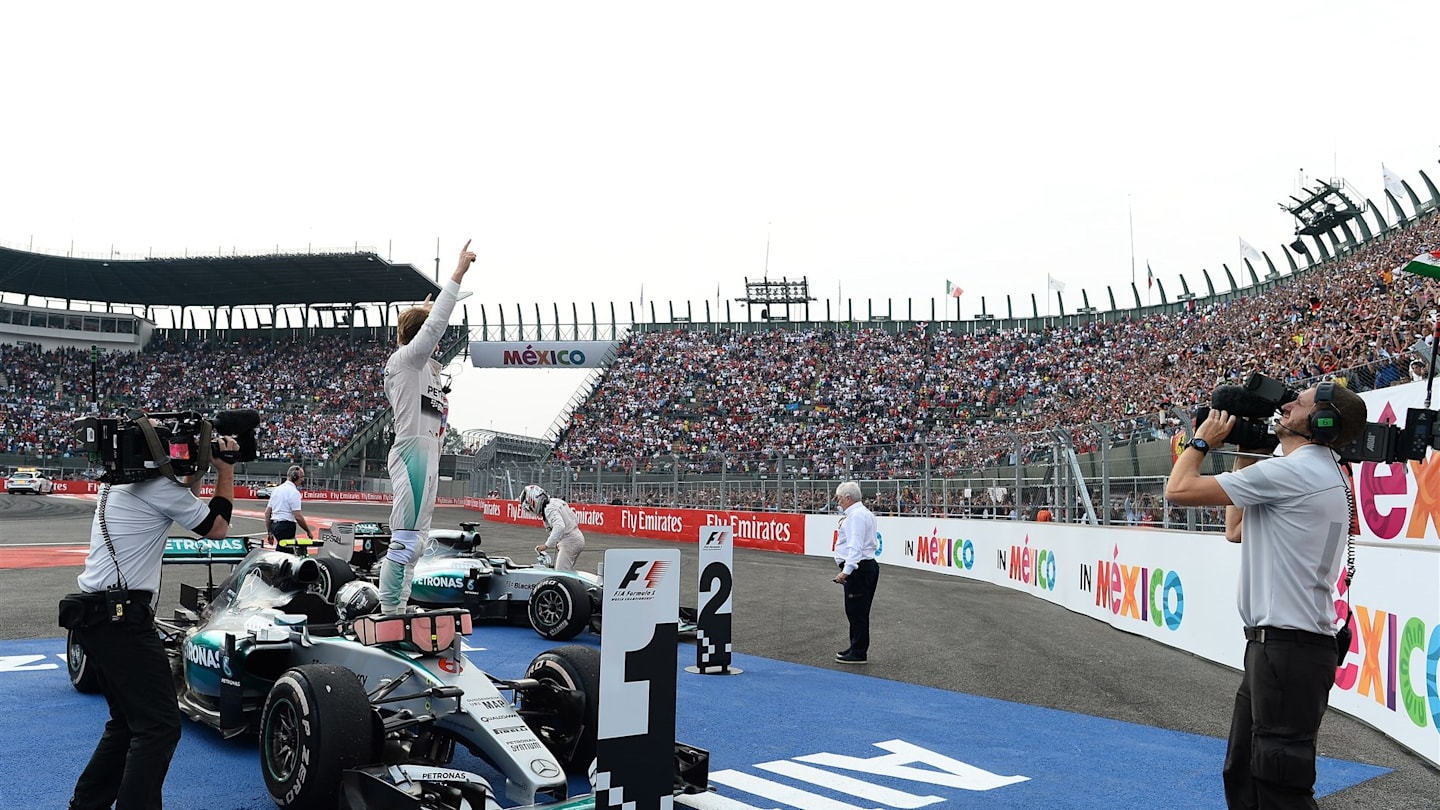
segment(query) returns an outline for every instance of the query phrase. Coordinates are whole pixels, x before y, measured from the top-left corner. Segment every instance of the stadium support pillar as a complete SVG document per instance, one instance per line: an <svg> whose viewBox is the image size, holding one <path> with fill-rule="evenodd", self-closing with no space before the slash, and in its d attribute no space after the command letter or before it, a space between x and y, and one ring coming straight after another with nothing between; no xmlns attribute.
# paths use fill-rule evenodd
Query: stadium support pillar
<svg viewBox="0 0 1440 810"><path fill-rule="evenodd" d="M1413 206L1413 216L1417 216L1425 209L1418 197L1407 181L1402 180L1401 184L1410 200ZM1437 199L1432 191L1432 202ZM1428 186L1429 181L1427 176L1426 181ZM1422 170L1421 175L1425 176Z"/></svg>
<svg viewBox="0 0 1440 810"><path fill-rule="evenodd" d="M1440 207L1440 192L1423 170L1419 170L1419 174L1426 187L1431 199L1428 208Z"/></svg>
<svg viewBox="0 0 1440 810"><path fill-rule="evenodd" d="M1267 265L1269 271L1267 277L1278 277L1280 274L1273 262L1268 255L1268 252L1262 252L1262 256Z"/></svg>

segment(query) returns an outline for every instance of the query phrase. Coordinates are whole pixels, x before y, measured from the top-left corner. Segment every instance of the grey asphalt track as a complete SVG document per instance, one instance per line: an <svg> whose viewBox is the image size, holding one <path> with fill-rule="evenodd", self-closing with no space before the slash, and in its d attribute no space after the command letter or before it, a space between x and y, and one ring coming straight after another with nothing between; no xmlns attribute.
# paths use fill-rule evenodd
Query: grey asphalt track
<svg viewBox="0 0 1440 810"><path fill-rule="evenodd" d="M964 579L902 569L883 568L872 614L873 643L866 675L1220 738L1226 736L1238 672L1086 618L1022 593ZM736 548L733 632L736 652L821 667L845 668L833 661L834 651L845 647L846 633L840 587L832 583L833 569L827 560ZM1332 710L1321 728L1320 753L1384 767L1394 771L1319 800L1326 810L1440 810L1440 771L1370 727ZM0 639L48 638L62 635L54 620L59 595L74 590L80 555L74 555L76 566L0 569ZM35 545L87 545L94 504L78 498L0 495L0 549ZM533 528L481 523L485 550L528 561L542 536ZM674 548L674 544L589 533L580 566L592 571L607 548ZM305 514L325 518L387 520L388 506L309 503ZM167 571L160 610L171 611L180 581L204 584L204 568ZM433 523L438 529L478 517L459 508L439 508ZM683 576L682 604L696 604L696 576ZM236 516L234 534L260 531L260 520ZM695 572L696 546L681 545L683 567ZM263 501L240 501L236 509L263 511Z"/></svg>

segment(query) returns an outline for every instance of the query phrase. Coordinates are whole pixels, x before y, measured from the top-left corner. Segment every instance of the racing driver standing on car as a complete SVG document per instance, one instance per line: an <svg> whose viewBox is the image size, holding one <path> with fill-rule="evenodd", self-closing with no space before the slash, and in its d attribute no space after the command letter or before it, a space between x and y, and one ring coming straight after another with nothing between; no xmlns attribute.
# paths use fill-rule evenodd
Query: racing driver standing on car
<svg viewBox="0 0 1440 810"><path fill-rule="evenodd" d="M99 742L78 780L68 807L72 810L149 810L162 807L162 786L181 734L181 717L168 657L154 624L154 610L161 579L162 558L172 523L187 526L198 536L221 540L227 536L233 503L233 466L215 455L210 462L216 472L215 494L208 503L198 498L204 471L194 474L188 485L162 475L137 483L103 486L93 521L89 553L77 581L85 608L82 621L69 627L99 676L99 685L111 712ZM231 436L216 440L221 451L238 451L238 442Z"/></svg>
<svg viewBox="0 0 1440 810"><path fill-rule="evenodd" d="M440 449L446 422L447 400L439 363L433 358L459 295L460 284L476 256L467 239L451 280L444 285L436 301L402 311L397 321L398 349L389 357L384 370L384 390L393 411L394 441L387 460L393 495L390 545L380 568L379 588L382 613L398 613L408 601L414 567L424 552L437 492Z"/></svg>

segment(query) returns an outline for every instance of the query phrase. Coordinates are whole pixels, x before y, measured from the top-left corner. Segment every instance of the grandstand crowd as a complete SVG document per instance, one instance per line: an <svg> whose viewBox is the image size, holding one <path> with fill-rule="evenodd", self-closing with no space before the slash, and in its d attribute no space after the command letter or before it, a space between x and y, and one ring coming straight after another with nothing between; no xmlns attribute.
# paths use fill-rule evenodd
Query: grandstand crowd
<svg viewBox="0 0 1440 810"><path fill-rule="evenodd" d="M632 334L585 402L574 410L557 446L557 456L577 467L652 468L675 455L686 471L775 469L776 457L797 457L800 475L913 478L926 474L948 476L1049 451L1048 430L1064 426L1076 451L1095 450L1108 434L1110 442L1167 437L1179 426L1173 408L1188 410L1207 401L1216 385L1237 383L1255 369L1295 386L1328 375L1359 391L1423 378L1425 367L1411 347L1432 337L1439 319L1440 282L1393 270L1437 243L1437 219L1432 216L1410 229L1264 291L1181 311L1055 326L1036 332L1014 329L957 333L921 323L895 334L876 327L780 329L762 332L680 329Z"/></svg>
<svg viewBox="0 0 1440 810"><path fill-rule="evenodd" d="M1415 345L1431 338L1440 320L1440 281L1393 271L1418 253L1436 247L1440 221L1434 214L1336 261L1224 302L1203 300L1182 311L1104 315L1104 319L1051 325L1039 331L993 328L961 333L939 324L916 323L894 331L861 324L789 325L753 332L709 324L631 333L557 439L554 459L576 471L730 473L736 480L757 478L906 480L950 477L1049 454L1055 429L1062 428L1076 451L1173 435L1182 413L1208 400L1211 390L1258 370L1296 386L1325 375L1361 391L1422 378L1427 370ZM275 343L252 335L234 340L158 340L136 353L102 353L97 374L101 412L258 408L263 414L260 443L266 457L309 463L327 461L385 408L380 377L389 344L318 333L301 341ZM71 420L92 413L90 352L0 344L0 453L36 458L80 455ZM779 486L735 487L720 497L736 508L824 509L829 492L796 488L787 496ZM980 517L1023 517L1028 507L982 489L945 499ZM1166 519L1162 502L1137 493L1105 506L1133 524ZM877 511L903 512L921 502L919 491L899 485L876 494ZM644 500L676 498L656 491Z"/></svg>
<svg viewBox="0 0 1440 810"><path fill-rule="evenodd" d="M139 352L101 352L94 376L99 389L99 414L110 417L131 407L150 412L194 410L207 414L230 408L255 408L264 415L256 437L265 457L305 462L325 461L386 406L379 379L390 345L371 342L352 344L343 336L316 336L297 343L275 343L254 337L233 342L156 340ZM0 453L57 458L82 455L84 449L71 430L73 419L97 413L89 389L92 376L90 351L82 349L39 350L35 345L0 345L3 373L0 379Z"/></svg>

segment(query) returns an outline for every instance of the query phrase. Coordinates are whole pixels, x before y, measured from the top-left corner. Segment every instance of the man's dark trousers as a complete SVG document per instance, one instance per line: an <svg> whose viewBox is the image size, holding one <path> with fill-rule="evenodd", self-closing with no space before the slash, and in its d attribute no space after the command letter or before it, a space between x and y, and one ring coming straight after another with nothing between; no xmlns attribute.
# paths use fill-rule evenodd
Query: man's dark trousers
<svg viewBox="0 0 1440 810"><path fill-rule="evenodd" d="M862 658L868 657L868 649L870 645L870 610L878 582L878 565L874 559L866 559L859 562L854 572L848 575L844 583L845 610L849 625L850 642L849 653Z"/></svg>
<svg viewBox="0 0 1440 810"><path fill-rule="evenodd" d="M1317 808L1312 791L1316 777L1316 736L1327 707L1337 663L1335 640L1327 636L1291 630L1268 634L1264 642L1250 639L1246 647L1244 676L1237 692L1223 773L1228 808Z"/></svg>
<svg viewBox="0 0 1440 810"><path fill-rule="evenodd" d="M95 666L111 713L99 743L77 783L70 807L79 810L114 807L118 810L144 810L161 807L162 786L181 735L181 718L167 654L156 630L150 606L131 605L135 615L130 620L117 623L103 623L75 629L75 635L84 650L90 666Z"/></svg>

